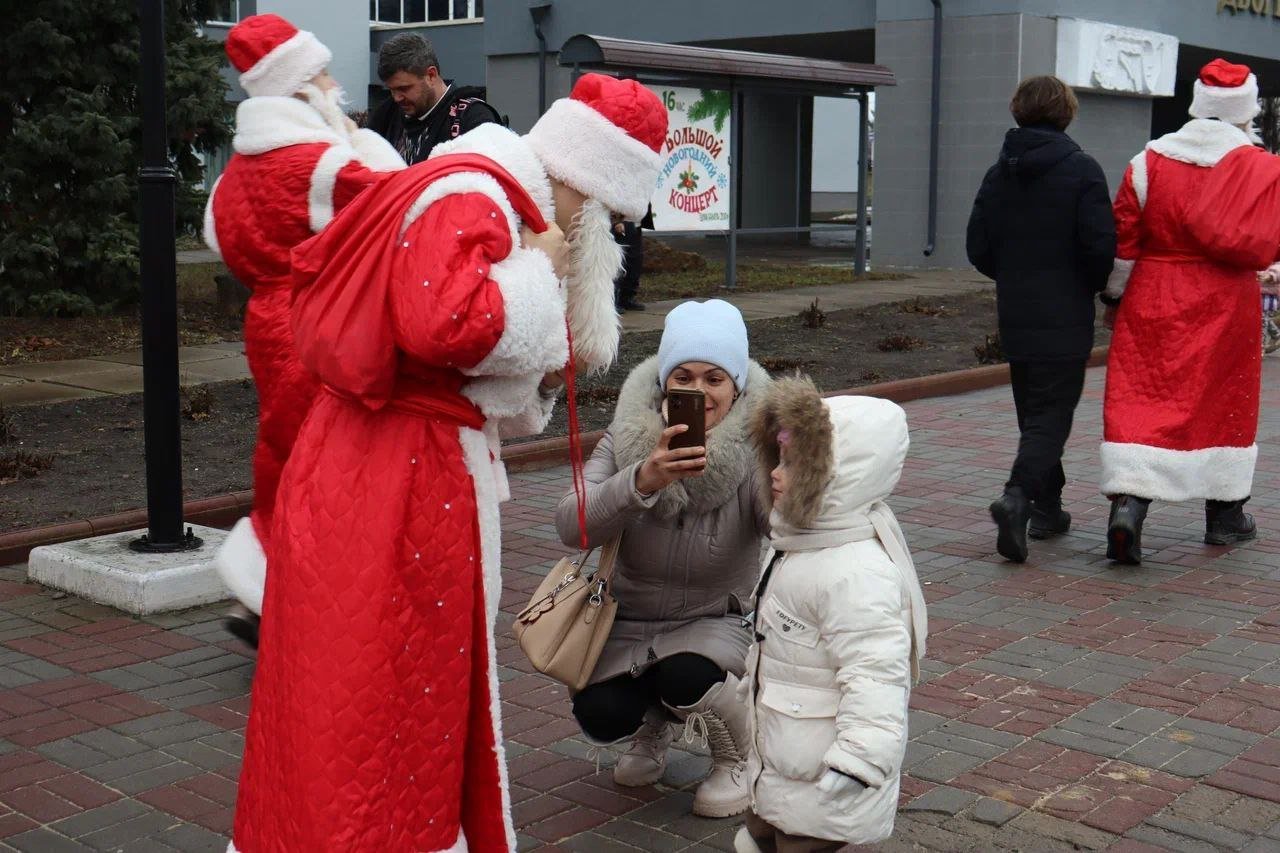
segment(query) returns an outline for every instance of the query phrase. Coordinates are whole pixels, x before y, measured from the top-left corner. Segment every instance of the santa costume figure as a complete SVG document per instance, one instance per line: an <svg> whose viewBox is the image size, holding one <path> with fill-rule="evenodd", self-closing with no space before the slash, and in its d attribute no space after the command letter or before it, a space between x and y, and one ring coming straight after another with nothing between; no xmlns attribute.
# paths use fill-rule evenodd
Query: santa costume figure
<svg viewBox="0 0 1280 853"><path fill-rule="evenodd" d="M292 288L289 257L293 248L319 231L383 170L403 169L403 160L383 138L368 130L357 130L341 109L342 91L326 70L332 54L316 37L272 13L242 19L227 35L226 51L248 96L237 108L233 155L210 195L205 213L204 239L251 292L245 315L245 351L259 396L259 428L253 461L254 503L250 519L242 519L231 531L215 562L223 581L249 612L234 610L228 625L235 633L256 644L256 614L261 614L269 535L279 475L319 386L296 358L289 316Z"/></svg>
<svg viewBox="0 0 1280 853"><path fill-rule="evenodd" d="M1255 522L1241 509L1250 496L1257 451L1255 442L1259 409L1261 316L1256 270L1275 260L1280 235L1272 235L1263 259L1243 250L1240 223L1249 220L1238 199L1251 191L1247 169L1232 170L1234 177L1226 181L1225 162L1243 156L1242 166L1270 156L1251 148L1251 122L1259 112L1257 80L1247 67L1217 59L1205 66L1195 84L1190 121L1179 130L1151 142L1130 162L1114 204L1118 241L1117 260L1104 297L1114 322L1105 393L1101 490L1111 498L1107 557L1123 563L1140 564L1142 526L1150 500L1205 500L1206 544L1227 544L1255 538Z"/></svg>
<svg viewBox="0 0 1280 853"><path fill-rule="evenodd" d="M601 369L614 358L620 332L611 289L621 258L610 229L611 214L641 216L657 179L668 119L659 98L637 83L589 73L523 137L490 123L436 149L431 158L372 186L294 256L294 326L299 355L324 386L294 445L277 499L263 626L231 849L241 851L345 851L515 853L501 734L493 626L500 594L499 503L508 496L498 443L502 435L537 432L547 424L561 368Z"/></svg>

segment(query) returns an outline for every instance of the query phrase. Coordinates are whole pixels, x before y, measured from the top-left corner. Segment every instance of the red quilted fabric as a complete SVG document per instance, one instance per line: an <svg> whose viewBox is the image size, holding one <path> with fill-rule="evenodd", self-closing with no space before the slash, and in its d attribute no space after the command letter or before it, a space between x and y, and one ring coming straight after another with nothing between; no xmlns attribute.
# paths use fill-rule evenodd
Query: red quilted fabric
<svg viewBox="0 0 1280 853"><path fill-rule="evenodd" d="M406 413L396 400L375 412L359 401L322 392L298 437L279 491L251 715L236 814L235 846L242 853L269 851L430 851L450 849L462 831L472 852L508 851L499 764L501 753L491 713L488 634L475 488L465 465L456 420ZM436 395L454 396L464 377L452 371L476 365L495 347L503 332L502 295L487 271L512 248L507 222L491 198L465 193L436 202L408 229L392 266L387 297L397 349L422 373L453 378L437 382Z"/></svg>
<svg viewBox="0 0 1280 853"><path fill-rule="evenodd" d="M667 111L656 94L634 80L616 78L600 74L587 74L581 77L572 92L571 97L588 105L654 151L659 152L665 140L668 127Z"/></svg>
<svg viewBox="0 0 1280 853"><path fill-rule="evenodd" d="M1249 266L1228 267L1199 256L1185 222L1187 206L1198 197L1210 170L1147 152L1148 196L1141 208L1132 184L1132 166L1126 174L1115 203L1120 259L1137 259L1120 307L1111 344L1105 398L1105 440L1184 451L1215 447L1248 447L1254 443L1258 419L1261 360L1259 288ZM1232 227L1233 211L1223 210L1219 219L1223 227Z"/></svg>
<svg viewBox="0 0 1280 853"><path fill-rule="evenodd" d="M302 367L295 354L289 314L291 301L290 250L311 236L308 200L314 168L329 144L321 143L288 146L255 156L233 155L218 184L212 202L217 241L224 260L236 277L252 291L245 317L245 351L259 396L259 430L254 455L254 507L252 516L257 536L266 548L271 528L271 514L281 470L318 389L315 379ZM334 210L339 210L362 189L377 178L377 174L353 162L339 172L333 194Z"/></svg>

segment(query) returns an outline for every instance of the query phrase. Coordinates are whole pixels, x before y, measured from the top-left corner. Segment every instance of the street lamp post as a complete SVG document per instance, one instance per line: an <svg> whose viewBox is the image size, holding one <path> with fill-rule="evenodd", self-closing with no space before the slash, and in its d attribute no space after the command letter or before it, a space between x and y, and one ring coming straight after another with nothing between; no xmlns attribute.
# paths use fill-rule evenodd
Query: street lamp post
<svg viewBox="0 0 1280 853"><path fill-rule="evenodd" d="M201 541L183 527L177 313L175 227L175 188L177 177L169 159L165 112L164 0L139 0L141 81L139 90L143 163L140 173L140 269L142 288L142 325L145 451L148 516L148 532L129 544L135 551L166 552L199 548Z"/></svg>

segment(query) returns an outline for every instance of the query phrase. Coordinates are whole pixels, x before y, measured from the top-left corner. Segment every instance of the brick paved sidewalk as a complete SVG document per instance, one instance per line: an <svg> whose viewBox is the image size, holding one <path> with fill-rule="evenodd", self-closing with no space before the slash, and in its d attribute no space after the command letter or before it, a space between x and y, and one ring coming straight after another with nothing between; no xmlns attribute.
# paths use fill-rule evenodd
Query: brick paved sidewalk
<svg viewBox="0 0 1280 853"><path fill-rule="evenodd" d="M997 559L986 505L999 491L1014 444L1014 417L1006 388L907 405L914 447L895 505L906 528L932 608L926 682L915 691L898 832L883 850L1280 850L1280 498L1273 492L1280 463L1280 393L1267 392L1255 499L1263 540L1238 549L1201 546L1202 510L1196 505L1153 505L1145 537L1150 559L1141 569L1114 569L1103 558L1104 501L1095 494L1102 372L1091 373L1066 462L1075 531L1055 543L1033 543L1031 562L1017 569ZM22 567L0 570L0 850L223 850L231 818L253 660L221 632L215 608L141 621L24 583ZM499 642L506 730L522 849L548 851L729 851L736 821L704 821L688 815L692 787L710 764L705 756L677 751L661 786L619 790L586 758L560 688L530 673L505 628L561 548L549 525L552 508L568 484L564 470L515 477L516 500L505 511L505 612ZM1263 385L1280 380L1280 362L1269 361Z"/></svg>

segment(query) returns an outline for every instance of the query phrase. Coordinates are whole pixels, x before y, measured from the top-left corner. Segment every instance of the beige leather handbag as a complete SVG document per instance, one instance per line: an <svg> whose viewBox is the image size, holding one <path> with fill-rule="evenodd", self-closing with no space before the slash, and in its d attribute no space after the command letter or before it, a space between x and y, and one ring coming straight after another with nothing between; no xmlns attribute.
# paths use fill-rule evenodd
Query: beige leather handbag
<svg viewBox="0 0 1280 853"><path fill-rule="evenodd" d="M575 558L565 557L558 562L535 592L528 606L516 616L513 629L522 651L537 670L564 684L576 693L585 687L597 663L614 622L617 606L609 588L621 540L620 534L604 546L596 572L588 574L585 567L591 552L587 551Z"/></svg>

